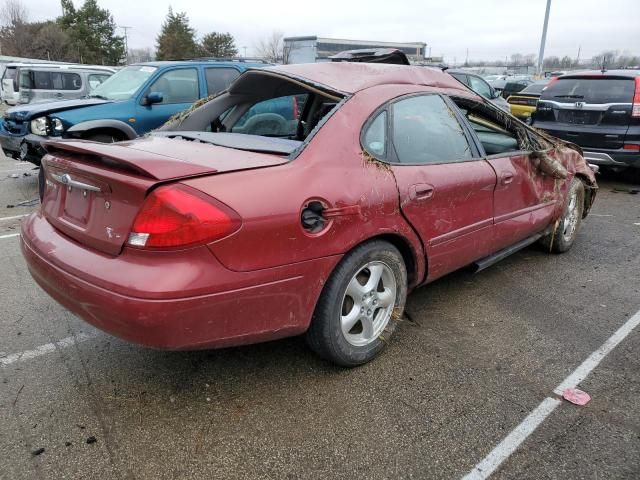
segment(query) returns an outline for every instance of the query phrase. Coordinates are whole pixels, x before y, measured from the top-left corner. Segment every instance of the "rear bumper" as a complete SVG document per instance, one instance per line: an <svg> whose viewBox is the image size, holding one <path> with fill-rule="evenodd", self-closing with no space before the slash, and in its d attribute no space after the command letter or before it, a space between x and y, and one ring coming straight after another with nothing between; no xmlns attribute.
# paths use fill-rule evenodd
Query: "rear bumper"
<svg viewBox="0 0 640 480"><path fill-rule="evenodd" d="M640 152L627 151L621 150L616 150L594 149L587 147L583 148L585 160L590 163L602 166L610 166L631 167L640 168Z"/></svg>
<svg viewBox="0 0 640 480"><path fill-rule="evenodd" d="M526 120L530 118L534 111L535 113L536 107L527 106L514 104L511 104L511 114L522 120Z"/></svg>
<svg viewBox="0 0 640 480"><path fill-rule="evenodd" d="M109 257L85 248L56 231L38 211L23 222L21 245L30 273L39 285L58 302L97 328L127 341L155 348L178 350L210 348L254 343L300 334L308 328L315 304L325 280L340 257L328 257L307 262L254 272L233 272L222 267L206 247L178 252L125 252L117 257Z"/></svg>

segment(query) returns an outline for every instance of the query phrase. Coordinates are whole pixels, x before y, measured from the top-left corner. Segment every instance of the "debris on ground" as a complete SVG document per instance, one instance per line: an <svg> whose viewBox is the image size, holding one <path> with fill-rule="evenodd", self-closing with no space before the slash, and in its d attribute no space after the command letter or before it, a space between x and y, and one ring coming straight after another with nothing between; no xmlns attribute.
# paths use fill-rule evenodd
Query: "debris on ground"
<svg viewBox="0 0 640 480"><path fill-rule="evenodd" d="M91 436L87 438L86 443L88 444L92 444L97 442L97 440L95 436Z"/></svg>
<svg viewBox="0 0 640 480"><path fill-rule="evenodd" d="M583 406L587 404L591 399L590 395L583 391L576 388L568 388L564 390L562 395L564 399L576 405Z"/></svg>
<svg viewBox="0 0 640 480"><path fill-rule="evenodd" d="M32 451L32 455L36 456L40 455L45 452L45 448L42 448L42 447Z"/></svg>
<svg viewBox="0 0 640 480"><path fill-rule="evenodd" d="M13 402L14 407L17 404L18 398L23 390L24 388L24 384L23 384L18 391Z"/></svg>
<svg viewBox="0 0 640 480"><path fill-rule="evenodd" d="M20 177L20 175L15 173L13 174L8 175L8 178L16 179Z"/></svg>
<svg viewBox="0 0 640 480"><path fill-rule="evenodd" d="M40 201L39 197L31 200L28 200L14 204L9 204L5 207L7 208L13 208L23 206L25 206L29 207L37 205Z"/></svg>
<svg viewBox="0 0 640 480"><path fill-rule="evenodd" d="M66 441L65 443L65 447L66 445L67 447L72 445L72 442L68 441Z"/></svg>

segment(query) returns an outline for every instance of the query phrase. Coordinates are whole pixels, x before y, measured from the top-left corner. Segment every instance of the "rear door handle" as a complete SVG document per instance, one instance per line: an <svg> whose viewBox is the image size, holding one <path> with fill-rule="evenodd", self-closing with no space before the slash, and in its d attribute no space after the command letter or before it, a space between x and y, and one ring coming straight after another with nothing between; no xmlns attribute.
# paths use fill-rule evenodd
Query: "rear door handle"
<svg viewBox="0 0 640 480"><path fill-rule="evenodd" d="M513 182L514 175L510 172L506 172L501 174L500 180L502 185L507 185Z"/></svg>
<svg viewBox="0 0 640 480"><path fill-rule="evenodd" d="M432 198L434 194L434 186L429 184L415 184L410 187L409 191L409 195L410 199L415 200L426 200Z"/></svg>

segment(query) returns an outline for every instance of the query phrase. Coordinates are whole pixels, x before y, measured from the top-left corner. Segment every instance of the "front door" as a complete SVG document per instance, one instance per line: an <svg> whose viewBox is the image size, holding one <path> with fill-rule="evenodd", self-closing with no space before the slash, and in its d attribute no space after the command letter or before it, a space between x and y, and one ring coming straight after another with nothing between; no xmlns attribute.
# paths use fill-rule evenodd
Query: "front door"
<svg viewBox="0 0 640 480"><path fill-rule="evenodd" d="M491 251L493 234L493 193L496 183L496 176L491 166L479 157L469 141L468 134L459 122L458 116L443 97L435 94L402 97L390 105L386 111L380 114L389 117L389 138L386 156L397 182L402 212L423 240L428 260L428 281L432 280L468 264L487 255ZM365 148L374 153L382 148L381 141L368 133L364 136ZM370 126L370 131L374 132L382 117L378 117Z"/></svg>
<svg viewBox="0 0 640 480"><path fill-rule="evenodd" d="M173 115L189 108L200 96L200 91L198 79L198 69L190 68L172 69L161 74L144 93L143 98L150 93L159 93L163 96L161 102L148 105L137 105L138 113L135 127L138 132L146 132L159 127L167 121Z"/></svg>

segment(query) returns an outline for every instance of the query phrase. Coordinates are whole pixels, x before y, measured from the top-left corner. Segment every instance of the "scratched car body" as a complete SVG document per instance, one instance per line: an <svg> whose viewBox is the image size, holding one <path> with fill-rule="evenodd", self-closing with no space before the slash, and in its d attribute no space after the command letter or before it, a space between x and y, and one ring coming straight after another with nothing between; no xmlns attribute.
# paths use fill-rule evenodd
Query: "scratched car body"
<svg viewBox="0 0 640 480"><path fill-rule="evenodd" d="M22 250L34 279L57 301L97 327L129 341L162 349L200 349L251 343L304 334L311 348L322 357L349 367L372 360L391 339L401 319L407 292L471 263L480 269L537 240L556 253L570 248L596 194L596 182L578 147L545 137L487 102L442 71L420 67L354 63L329 63L250 70L240 76L225 93L147 137L118 144L100 144L75 139L48 144L44 165L46 185L42 207L22 223ZM276 114L269 102L282 102L282 97L295 98L293 119Z"/></svg>

